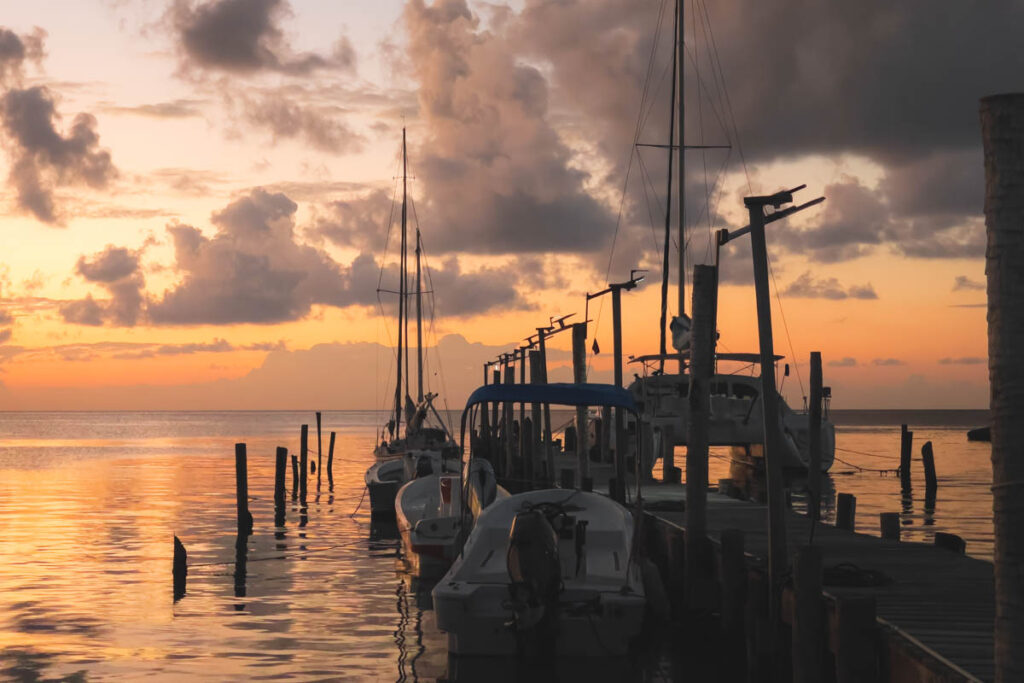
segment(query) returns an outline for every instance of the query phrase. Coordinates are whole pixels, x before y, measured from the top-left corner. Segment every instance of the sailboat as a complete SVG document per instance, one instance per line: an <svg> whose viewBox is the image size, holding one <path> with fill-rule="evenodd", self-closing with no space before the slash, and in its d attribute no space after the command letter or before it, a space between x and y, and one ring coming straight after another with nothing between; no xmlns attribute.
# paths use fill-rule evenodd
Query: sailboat
<svg viewBox="0 0 1024 683"><path fill-rule="evenodd" d="M458 471L459 453L458 447L434 405L437 394L424 391L423 370L423 341L421 255L422 240L417 226L415 251L416 261L415 274L417 385L417 399L414 404L409 391L409 352L408 325L409 321L408 244L408 159L405 128L402 133L402 192L396 361L396 379L393 410L380 432L381 440L374 448L376 462L368 468L365 476L372 516L394 516L396 495L404 483L419 476Z"/></svg>
<svg viewBox="0 0 1024 683"><path fill-rule="evenodd" d="M684 145L684 58L683 43L685 14L681 0L676 1L674 32L672 98L669 122L668 159L668 183L661 290L661 314L659 324L660 352L635 358L631 362L642 364L643 372L627 387L643 410L631 428L642 430L647 436L641 456L642 472L649 474L658 458L678 445L686 445L689 431L689 338L690 320L686 313L685 150L720 147L715 145ZM796 411L787 404L776 387L772 387L775 401L767 400L761 380L763 358L757 353L716 353L714 357L714 371L711 381L709 440L711 446L731 446L735 459L751 462L763 453L766 424L763 407L766 403L778 405L778 432L781 436L780 461L785 469L806 470L810 461L810 420L808 407ZM679 203L678 240L678 315L667 325L673 186L673 154L677 149L679 166L678 187L675 192ZM830 391L823 395L821 431L821 469L826 472L833 464L835 449L835 428L829 417ZM667 348L666 328L671 329L674 353ZM674 144L677 111L679 124L679 145ZM679 368L675 374L665 367L667 362ZM773 365L782 360L782 356L772 356ZM757 374L743 372L744 368L757 369ZM656 369L648 373L649 364L655 364ZM715 248L715 266L719 259ZM787 364L784 375L790 374Z"/></svg>

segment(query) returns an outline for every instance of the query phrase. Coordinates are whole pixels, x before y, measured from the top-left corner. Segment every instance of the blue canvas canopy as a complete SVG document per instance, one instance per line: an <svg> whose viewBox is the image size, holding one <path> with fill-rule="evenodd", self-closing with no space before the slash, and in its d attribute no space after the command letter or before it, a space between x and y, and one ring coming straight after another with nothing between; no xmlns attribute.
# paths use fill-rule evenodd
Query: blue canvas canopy
<svg viewBox="0 0 1024 683"><path fill-rule="evenodd" d="M554 383L550 384L494 384L482 386L475 390L467 401L466 410L476 404L488 402L534 403L573 406L603 406L622 407L636 414L637 408L632 396L627 390L613 385L590 383L581 384L567 383Z"/></svg>

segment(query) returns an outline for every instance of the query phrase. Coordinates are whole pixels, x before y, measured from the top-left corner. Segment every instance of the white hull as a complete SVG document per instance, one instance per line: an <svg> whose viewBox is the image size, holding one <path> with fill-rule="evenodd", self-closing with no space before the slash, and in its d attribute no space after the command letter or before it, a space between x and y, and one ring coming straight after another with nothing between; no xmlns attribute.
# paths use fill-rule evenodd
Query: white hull
<svg viewBox="0 0 1024 683"><path fill-rule="evenodd" d="M602 656L626 654L633 639L640 633L645 610L645 599L640 570L631 557L633 542L633 520L629 511L604 496L587 492L550 489L517 494L491 504L480 516L459 557L433 591L438 627L448 633L450 652L460 655L514 655L522 652L527 643L538 638L558 656ZM515 628L516 615L510 603L510 577L506 563L509 546L509 530L517 513L540 503L557 503L578 522L586 521L585 542L578 557L572 538L559 540L562 587L542 635L535 630Z"/></svg>

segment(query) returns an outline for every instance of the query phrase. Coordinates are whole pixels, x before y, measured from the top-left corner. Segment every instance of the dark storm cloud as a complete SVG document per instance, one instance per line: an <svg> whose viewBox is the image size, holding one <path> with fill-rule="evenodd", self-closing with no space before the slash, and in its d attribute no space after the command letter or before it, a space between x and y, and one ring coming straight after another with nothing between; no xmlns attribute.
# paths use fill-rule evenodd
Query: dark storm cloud
<svg viewBox="0 0 1024 683"><path fill-rule="evenodd" d="M548 119L548 85L539 69L521 62L507 36L483 31L463 0L443 0L429 6L420 0L407 3L404 16L409 38L409 64L420 86L419 102L429 139L411 141L420 154L413 156L412 167L427 198L420 205L420 217L429 216L431 224L438 226L433 238L434 250L484 253L598 251L607 249L615 218L584 189L588 176L573 165L573 156Z"/></svg>
<svg viewBox="0 0 1024 683"><path fill-rule="evenodd" d="M54 187L81 183L94 188L104 188L116 174L109 152L100 148L96 119L87 113L76 116L67 135L63 135L55 128L58 117L53 97L48 89L38 87L8 90L0 100L0 123L11 148L12 162L8 181L16 189L18 206L44 222L55 224L60 220L53 196Z"/></svg>
<svg viewBox="0 0 1024 683"><path fill-rule="evenodd" d="M519 272L514 264L503 268L488 267L472 272L464 272L456 257L447 257L440 267L432 270L429 282L434 291L437 313L446 317L466 317L491 311L530 310L536 307L521 297L515 286L519 278Z"/></svg>
<svg viewBox="0 0 1024 683"><path fill-rule="evenodd" d="M347 199L330 202L317 215L309 232L342 247L351 247L367 251L379 251L383 249L385 238L384 232L387 228L389 218L393 218L391 193L381 189L377 189L365 194Z"/></svg>
<svg viewBox="0 0 1024 683"><path fill-rule="evenodd" d="M140 267L140 252L108 245L104 250L88 258L80 257L76 265L76 271L85 281L101 285L110 296L106 301L97 301L90 295L80 300L62 303L58 309L65 322L84 325L97 326L107 323L118 326L134 326L141 318L145 303L144 291L145 283Z"/></svg>
<svg viewBox="0 0 1024 683"><path fill-rule="evenodd" d="M176 0L171 9L170 16L178 36L183 53L189 65L233 73L246 74L262 71L274 71L298 76L307 75L315 70L329 68L351 70L355 65L355 53L347 39L341 38L330 55L294 53L279 25L280 21L289 14L290 8L286 0L214 0L194 4L188 0Z"/></svg>
<svg viewBox="0 0 1024 683"><path fill-rule="evenodd" d="M815 279L808 270L792 282L782 291L782 295L799 298L821 298L833 300L854 299L877 299L878 297L871 284L857 286L843 287L836 278Z"/></svg>

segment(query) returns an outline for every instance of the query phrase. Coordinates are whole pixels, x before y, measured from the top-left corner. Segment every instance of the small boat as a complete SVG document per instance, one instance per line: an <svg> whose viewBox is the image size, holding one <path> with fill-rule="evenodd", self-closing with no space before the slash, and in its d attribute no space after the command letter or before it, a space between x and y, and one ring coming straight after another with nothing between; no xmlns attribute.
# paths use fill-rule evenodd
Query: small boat
<svg viewBox="0 0 1024 683"><path fill-rule="evenodd" d="M402 541L403 552L411 574L422 579L437 579L448 569L466 534L481 511L497 499L507 497L509 493L499 485L490 462L477 458L467 464L464 476L453 474L433 474L413 479L402 486L395 499L395 514Z"/></svg>
<svg viewBox="0 0 1024 683"><path fill-rule="evenodd" d="M987 426L967 430L967 441L991 442L991 428Z"/></svg>
<svg viewBox="0 0 1024 683"><path fill-rule="evenodd" d="M574 489L553 488L522 493L493 501L479 515L457 559L432 591L438 627L448 634L449 652L458 655L533 655L604 656L625 654L641 630L646 607L645 592L636 543L635 519L631 510L603 495ZM475 405L490 402L516 402L571 406L617 406L636 413L636 407L628 391L609 385L587 384L509 385L497 384L478 388L470 398L462 421Z"/></svg>
<svg viewBox="0 0 1024 683"><path fill-rule="evenodd" d="M408 355L410 346L407 331L410 315L407 299L413 292L408 291L408 217L406 132L403 128L402 143L402 183L400 272L398 293L397 344L395 349L396 373L393 410L385 426L381 429L380 442L373 450L377 461L365 472L365 483L369 492L371 515L385 517L395 515L395 496L403 484L419 475L443 473L447 458L458 457L458 448L433 404L437 394L424 392L424 375L422 313L421 242L419 229L416 230L415 308L416 316L417 402L410 397Z"/></svg>

